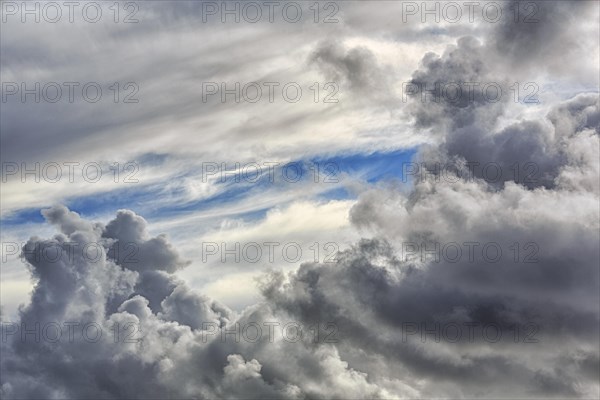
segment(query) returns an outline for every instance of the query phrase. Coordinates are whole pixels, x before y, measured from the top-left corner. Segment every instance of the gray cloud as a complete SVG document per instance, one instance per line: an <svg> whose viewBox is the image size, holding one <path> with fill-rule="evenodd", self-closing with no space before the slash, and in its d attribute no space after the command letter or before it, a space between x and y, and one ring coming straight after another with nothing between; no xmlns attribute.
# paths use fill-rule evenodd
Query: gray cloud
<svg viewBox="0 0 600 400"><path fill-rule="evenodd" d="M223 305L195 292L173 277L172 272L163 266L181 263L177 251L162 252L159 245L160 262L148 262L145 268L110 256L114 238L137 241L141 259L148 260L158 249L146 246L149 240L144 219L129 211L121 211L106 225L84 221L78 214L60 206L44 211L44 216L62 231L52 239L31 238L22 251L36 281L30 304L21 308L17 334L5 336L2 342L2 395L7 398L29 398L40 396L55 398L121 398L210 397L245 398L249 395L257 398L362 397L381 396L382 390L367 379L367 375L355 371L342 361L332 344L312 343L309 337L296 344L283 339L279 331L259 336L258 342L236 339L222 340L221 331L230 336L236 326L272 322L283 324L291 320L283 315L278 317L267 303L256 305L237 315ZM76 322L74 341L65 336L57 341L49 340L43 330L52 324L62 325ZM69 246L85 246L86 242L99 244L100 257L67 256ZM136 326L135 341L114 340L114 327ZM59 261L37 256L42 246L56 248L65 255ZM92 338L99 329L103 334L96 340L86 340L77 329L93 323ZM26 335L37 323L41 325L41 340ZM328 377L326 383L304 367L315 367ZM279 366L283 358L295 360L283 369Z"/></svg>
<svg viewBox="0 0 600 400"><path fill-rule="evenodd" d="M264 299L238 313L187 286L175 274L189 264L164 235L150 236L147 221L130 210L120 210L108 224L89 221L60 205L41 212L58 231L52 238L31 237L21 251L35 284L29 303L20 308L18 329L1 342L0 389L3 398L400 398L599 397L599 303L600 226L599 105L597 93L583 93L543 109L535 109L523 118L506 118L513 109L506 97L494 104L481 95L455 102L424 102L415 95L403 111L417 132L432 135L430 145L421 147L415 160L433 169L436 164L452 164L451 179L416 179L409 188L380 184L367 188L350 212L350 220L366 237L349 250L338 253L335 263L305 263L289 274L274 270L258 281ZM592 7L582 2L570 9L558 2L539 2L541 23L529 25L507 21L456 40L442 55L427 53L411 79L416 85L455 82L497 82L506 94L515 75L532 71L570 79L573 72L560 57L577 54L576 35L568 30ZM365 47L347 47L336 41L319 42L315 33L308 61L325 75L347 83L356 94L369 95L389 83L373 51ZM73 322L95 324L104 334L97 340L34 340L23 328ZM480 244L472 259L463 251L459 261L407 259L402 248L408 243L431 249L437 244L475 242ZM297 341L286 340L281 333L266 335L265 323L284 325L293 321L304 327L304 337ZM408 330L451 325L463 327L461 341L435 340L435 334ZM471 178L465 170L467 163L496 163L503 171L496 181L478 172ZM263 334L255 340L235 340L239 327L263 326ZM491 262L480 250L484 243L494 243L504 251L500 260ZM135 326L134 341L114 340L112 327ZM531 163L537 168L533 181L514 174L510 167ZM349 21L359 20L360 12L383 17L384 9L367 10L361 7L345 10ZM22 154L31 145L3 130L3 138ZM183 100L168 105L174 116L187 115L193 108ZM312 114L306 110L296 119L288 115L271 125L299 124ZM157 66L195 65L192 58L181 56L168 62L163 58ZM180 23L196 6L180 7L168 15ZM503 334L497 341L484 337L479 329L491 325ZM93 242L99 256L93 260L77 251ZM362 26L364 32L381 34L383 24L370 21ZM44 249L63 255L57 262L35 256ZM239 43L234 49L259 64L259 57ZM391 28L390 37L415 37L415 32ZM39 120L28 125L8 123L17 133L40 125ZM535 262L525 263L526 244L533 244ZM217 58L207 61L210 70L232 63ZM468 338L466 324L478 327L472 341ZM74 138L79 128L75 125L62 138ZM335 331L321 332L322 324L331 324ZM261 124L255 124L251 132L260 132ZM509 251L517 243L519 256ZM313 340L315 325L321 339ZM388 98L370 98L387 103Z"/></svg>

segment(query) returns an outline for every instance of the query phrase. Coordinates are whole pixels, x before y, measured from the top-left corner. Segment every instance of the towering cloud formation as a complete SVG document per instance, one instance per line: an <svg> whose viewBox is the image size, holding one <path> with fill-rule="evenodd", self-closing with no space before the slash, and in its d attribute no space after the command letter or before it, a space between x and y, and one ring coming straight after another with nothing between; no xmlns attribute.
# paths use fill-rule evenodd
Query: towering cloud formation
<svg viewBox="0 0 600 400"><path fill-rule="evenodd" d="M23 256L29 265L36 283L30 304L21 310L19 324L4 323L2 346L2 395L8 398L141 398L237 397L241 398L372 397L385 392L369 381L367 374L355 370L342 360L335 346L306 335L301 340L294 329L303 329L286 314L279 315L269 302L255 305L238 316L223 305L193 291L172 276L173 266L186 264L163 237L149 238L144 219L129 211L119 211L116 218L105 226L83 220L79 215L61 206L43 211L47 221L57 226L60 232L51 239L32 238L23 248ZM140 255L125 261L117 252L118 241L132 245ZM281 326L290 323L293 328L282 330Z"/></svg>

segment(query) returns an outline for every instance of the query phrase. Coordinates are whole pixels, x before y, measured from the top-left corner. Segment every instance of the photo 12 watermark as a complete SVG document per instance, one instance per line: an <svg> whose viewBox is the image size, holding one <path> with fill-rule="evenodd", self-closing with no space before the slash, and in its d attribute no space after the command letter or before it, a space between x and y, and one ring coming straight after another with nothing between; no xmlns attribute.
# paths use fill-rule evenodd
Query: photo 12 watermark
<svg viewBox="0 0 600 400"><path fill-rule="evenodd" d="M248 23L253 24L261 22L275 23L279 22L290 23L312 22L316 24L335 24L341 22L340 15L340 5L334 1L311 1L307 2L283 1L202 1L200 5L201 19L202 23Z"/></svg>
<svg viewBox="0 0 600 400"><path fill-rule="evenodd" d="M201 258L203 263L207 263L213 261L219 261L222 263L269 263L271 264L280 262L295 263L307 258L316 263L333 263L337 262L336 256L341 248L337 242L324 242L326 243L312 242L307 244L303 244L294 241L280 242L276 241L256 242L215 242L205 241L201 243Z"/></svg>
<svg viewBox="0 0 600 400"><path fill-rule="evenodd" d="M315 183L340 183L340 167L337 163L332 161L320 162L289 162L285 163L277 161L231 162L225 162L207 161L201 163L200 168L201 181L204 183L208 182L227 183L249 183L251 184L260 182L273 184L280 183L293 183L302 182L309 180Z"/></svg>
<svg viewBox="0 0 600 400"><path fill-rule="evenodd" d="M481 178L490 183L498 183L509 180L516 182L528 184L537 184L542 182L542 177L541 170L538 164L532 161L516 162L511 165L503 166L496 162L488 162L482 163L475 161L462 161L436 162L403 162L401 165L401 180L404 184L413 180L424 182L438 182L455 183L461 181L474 182Z"/></svg>
<svg viewBox="0 0 600 400"><path fill-rule="evenodd" d="M339 330L337 325L332 322L320 322L308 325L293 321L283 323L276 321L263 321L262 323L252 322L241 323L237 322L225 327L220 327L216 322L202 322L201 339L204 344L211 339L223 343L238 343L242 342L249 343L254 343L267 341L274 344L275 339L279 337L284 341L290 343L296 343L302 341L317 343L336 343L339 341L338 334Z"/></svg>
<svg viewBox="0 0 600 400"><path fill-rule="evenodd" d="M49 183L73 183L83 181L87 183L97 183L101 181L130 184L140 183L136 175L139 173L140 167L137 162L131 161L123 163L117 162L81 162L73 161L25 162L20 163L8 161L1 163L1 179L2 183L18 181L22 183L38 183L42 182Z"/></svg>
<svg viewBox="0 0 600 400"><path fill-rule="evenodd" d="M96 322L80 322L72 321L36 323L16 322L10 322L0 321L2 344L14 340L24 343L48 343L52 344L63 343L98 343L103 337L114 343L138 343L143 341L143 337L139 324L131 322L123 323L112 323L108 325Z"/></svg>
<svg viewBox="0 0 600 400"><path fill-rule="evenodd" d="M537 323L529 322L505 326L498 323L464 322L429 323L423 322L419 323L406 321L401 324L401 340L404 344L410 340L420 339L421 343L433 342L438 343L472 343L476 342L495 343L502 341L511 341L515 343L539 343L540 341L536 335L540 332L540 327Z"/></svg>
<svg viewBox="0 0 600 400"><path fill-rule="evenodd" d="M37 242L33 245L25 242L2 241L1 246L2 263L7 263L10 257L23 257L29 262L42 262L46 264L63 263L73 263L77 260L82 260L89 263L95 263L105 259L119 260L122 263L134 264L139 262L138 256L140 249L140 244L135 242L127 242L108 240L101 242L88 241L84 242L68 241L60 241L51 240Z"/></svg>
<svg viewBox="0 0 600 400"><path fill-rule="evenodd" d="M14 22L39 24L44 23L50 24L67 23L71 24L85 22L83 23L96 24L102 22L109 22L127 24L140 23L140 3L131 1L58 1L1 1L0 6L0 11L2 23L10 23Z"/></svg>
<svg viewBox="0 0 600 400"><path fill-rule="evenodd" d="M544 2L499 0L501 1L417 1L401 1L401 23L445 23L449 24L468 23L485 23L494 24L509 21L516 23L530 24L539 23L541 14L540 9Z"/></svg>
<svg viewBox="0 0 600 400"><path fill-rule="evenodd" d="M307 96L315 103L339 103L338 95L339 87L336 82L324 82L326 83L315 82L308 85L302 85L296 82L278 82L274 81L262 82L214 82L202 82L202 103L214 102L227 103L273 103L277 102L292 103L297 103L301 100L303 96Z"/></svg>
<svg viewBox="0 0 600 400"><path fill-rule="evenodd" d="M83 82L70 81L66 82L2 82L2 103L16 102L27 103L74 103L82 100L86 103L99 103L104 97L104 101L110 101L116 103L134 104L139 102L137 95L139 91L139 85L134 82L113 82L109 84L101 84L97 82Z"/></svg>
<svg viewBox="0 0 600 400"><path fill-rule="evenodd" d="M539 263L539 255L540 247L536 242L530 241L523 243L516 241L507 245L503 245L497 242L492 241L484 242L479 241L447 242L430 241L426 242L406 241L401 243L398 247L400 251L400 259L405 262L419 262L448 263L452 264L459 263L476 264L485 263L483 264L506 262L524 264L534 264Z"/></svg>
<svg viewBox="0 0 600 400"><path fill-rule="evenodd" d="M502 100L503 98L512 100L514 103L529 104L540 104L538 96L539 86L536 82L524 82L526 83L514 82L509 85L503 84L496 82L466 82L462 81L450 82L422 82L410 81L408 82L402 82L401 95L403 104L408 102L409 98L414 99L418 99L423 103L443 103L463 106L475 103L496 103Z"/></svg>

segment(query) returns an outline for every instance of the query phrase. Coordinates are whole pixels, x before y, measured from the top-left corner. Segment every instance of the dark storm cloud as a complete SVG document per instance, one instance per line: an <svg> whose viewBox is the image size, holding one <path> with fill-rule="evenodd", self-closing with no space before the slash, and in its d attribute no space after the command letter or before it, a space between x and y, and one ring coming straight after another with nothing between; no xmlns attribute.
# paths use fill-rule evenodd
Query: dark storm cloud
<svg viewBox="0 0 600 400"><path fill-rule="evenodd" d="M508 58L510 62L519 65L535 66L540 67L540 61L562 57L567 57L581 47L581 39L571 30L562 28L575 26L585 20L586 14L597 12L596 5L588 1L574 1L570 2L554 1L523 2L519 0L505 3L505 11L519 8L520 12L519 18L509 18L502 19L490 40L491 46L497 56Z"/></svg>
<svg viewBox="0 0 600 400"><path fill-rule="evenodd" d="M442 55L426 54L411 81L432 91L426 99L415 93L406 111L418 128L432 133L439 144L424 147L416 160L435 172L435 166L452 167L448 175L454 179L417 178L412 192L406 196L393 188L368 190L351 212L351 220L358 226L390 243L392 254L401 254L401 247L409 243L432 249L436 243L492 242L507 250L511 243L534 243L539 245L539 259L533 264L516 263L510 256L495 263L480 257L468 262L464 253L458 262L409 261L390 257L390 250L382 251L376 262L364 257L365 248L382 248L381 244L363 243L333 268L325 265L303 266L289 281L274 277L263 293L293 316L327 315L354 334L345 338L356 346L380 354L390 362L398 361L417 377L426 376L438 382L421 392L433 395L482 396L594 396L598 390L598 364L594 360L587 366L566 354L577 354L581 359L596 360L600 318L598 284L599 247L598 182L598 119L599 103L597 94L582 94L553 107L544 118L524 120L499 128L497 124L508 108L507 97L492 103L480 93L454 101L432 102L431 97L442 94L434 85L455 82L497 83L506 94L512 76L506 73L507 65L527 70L533 63L551 72L555 63L544 64L544 59L575 39L568 31L559 28L558 20L570 22L577 8L563 15L560 2L540 3L545 20L531 27L513 23L502 24L494 35L482 41L469 37L461 38ZM383 327L396 328L409 321L428 324L454 322L492 323L505 328L535 323L542 334L539 344L512 351L509 344L488 347L484 353L476 352L477 345L454 348L449 353L411 349L406 343L394 347ZM478 172L471 176L463 171L466 163L495 163L503 172L495 182ZM535 181L509 173L510 166L531 163L536 167ZM378 326L378 336L367 335L369 324ZM373 320L363 317L370 311L376 311ZM596 376L588 375L590 365ZM349 349L344 358L352 359Z"/></svg>
<svg viewBox="0 0 600 400"><path fill-rule="evenodd" d="M494 268L496 276L513 275L516 279L523 271L506 271L506 267L481 262L457 267L470 270L468 274L454 274L456 266L446 264L423 270L404 264L393 258L387 245L374 241L365 241L343 255L336 265L304 265L287 281L283 276L273 275L263 289L263 294L279 307L308 323L323 319L334 321L339 326L342 340L338 347L343 358L361 365L356 349L368 352L371 356L385 358L387 366L399 363L408 375L437 382L423 389L429 396L447 395L440 382L448 384L451 391L469 397L473 395L498 396L517 395L525 390L532 396L559 394L573 396L582 395L574 381L580 379L581 383L593 385L595 380L579 378L583 368L572 362L568 374L561 371L545 371L530 361L547 357L557 363L562 356L562 350L551 350L555 343L565 340L578 340L582 348L593 344L598 334L598 313L579 311L548 299L538 299L531 291L523 299L488 290L481 281L463 285L464 275L480 275L480 279L494 280L494 276L480 270ZM436 324L472 324L480 327L489 324L498 327L505 333L517 326L522 330L533 322L540 329L539 343L515 344L510 334L495 344L486 343L479 334L468 346L454 345L449 356L426 350L419 334L406 341L401 339L405 328L423 324L434 333ZM370 367L371 375L386 373ZM430 333L428 344L432 347L435 340ZM594 360L598 353L585 353Z"/></svg>
<svg viewBox="0 0 600 400"><path fill-rule="evenodd" d="M575 160L569 160L569 155L564 146L579 134L584 135L597 129L597 125L592 125L598 111L599 101L597 96L591 94L579 96L561 106L564 111L552 110L547 119L554 123L550 125L542 121L524 121L510 125L497 132L478 129L478 125L465 127L452 127L445 140L444 151L451 157L460 157L467 163L484 166L488 163L494 163L495 172L488 179L497 182L514 181L532 188L541 186L549 188L554 187L562 167ZM560 131L558 124L570 124L574 129L566 133ZM482 168L472 168L476 178L485 178ZM521 168L520 175L515 172L515 165ZM552 118L560 112L562 118ZM441 160L442 165L445 161L451 166L450 160ZM573 107L576 103L581 108ZM496 176L498 170L501 176Z"/></svg>
<svg viewBox="0 0 600 400"><path fill-rule="evenodd" d="M593 94L579 96L553 110L548 117L554 126L548 124L543 120L526 120L498 129L499 118L504 117L514 99L513 86L517 80L519 70L534 64L539 75L541 71L552 71L554 66L546 60L557 60L558 52L574 48L578 38L572 31L560 27L573 25L587 12L592 11L588 2L578 2L570 9L562 2L529 3L540 9L537 22L526 23L509 18L502 21L483 42L472 37L464 37L458 40L455 46L449 46L442 56L430 53L424 56L418 70L413 73L408 92L410 99L405 115L413 119L417 128L427 130L437 137L441 145L433 149L424 150L421 161L435 169L436 164L449 165L459 162L481 165L492 163L502 172L492 183L501 184L511 180L530 188L541 187L553 188L561 170L570 161L564 143L580 132L597 128L598 96ZM535 180L523 173L517 174L511 170L516 165L523 169L526 165L535 171ZM477 168L473 170L475 177L489 180ZM580 124L563 129L558 124ZM516 2L508 8L523 7L522 3ZM532 81L532 87L540 87Z"/></svg>

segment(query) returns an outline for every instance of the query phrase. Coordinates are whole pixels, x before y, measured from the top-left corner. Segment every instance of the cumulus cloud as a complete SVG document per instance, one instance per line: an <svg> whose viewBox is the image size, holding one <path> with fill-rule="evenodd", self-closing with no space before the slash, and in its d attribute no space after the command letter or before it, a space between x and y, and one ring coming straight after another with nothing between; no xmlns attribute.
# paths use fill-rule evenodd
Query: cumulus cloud
<svg viewBox="0 0 600 400"><path fill-rule="evenodd" d="M381 389L369 381L367 373L357 371L343 361L333 345L302 336L299 342L283 339L292 334L274 327L295 321L285 315L277 315L269 303L260 303L238 315L220 303L194 291L178 280L165 266L181 263L181 256L174 250L164 253L164 249L144 246L150 240L144 219L129 211L121 211L106 225L85 221L76 213L60 206L43 211L44 216L61 231L51 239L32 237L23 249L23 256L30 267L35 283L30 304L21 308L19 324L5 323L3 333L2 394L8 398L29 398L39 396L50 398L151 398L180 397L291 398L326 397L332 395L361 398L382 394ZM143 268L114 256L114 238L135 241ZM272 327L256 338L239 340L246 326ZM75 251L92 243L98 253L91 257L88 253ZM148 257L159 251L161 262L147 263ZM61 256L50 259L48 249ZM56 340L56 326L64 335ZM169 245L163 236L159 244ZM326 373L325 383L318 376ZM283 359L288 360L285 367L280 366ZM321 370L316 376L313 368ZM119 333L114 329L127 329Z"/></svg>

